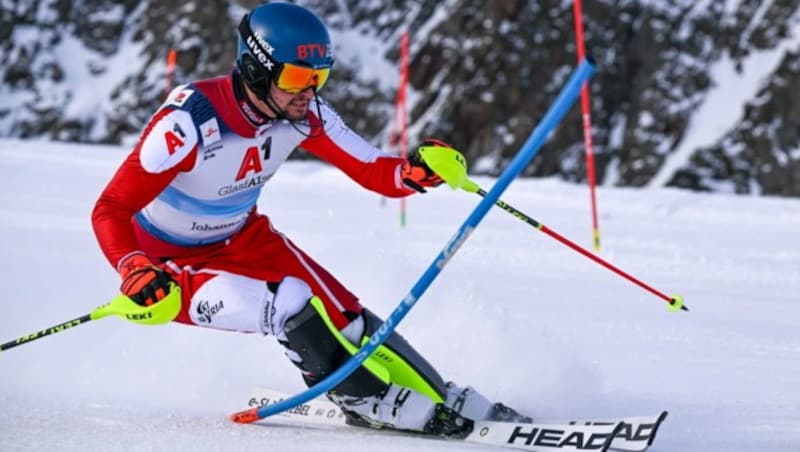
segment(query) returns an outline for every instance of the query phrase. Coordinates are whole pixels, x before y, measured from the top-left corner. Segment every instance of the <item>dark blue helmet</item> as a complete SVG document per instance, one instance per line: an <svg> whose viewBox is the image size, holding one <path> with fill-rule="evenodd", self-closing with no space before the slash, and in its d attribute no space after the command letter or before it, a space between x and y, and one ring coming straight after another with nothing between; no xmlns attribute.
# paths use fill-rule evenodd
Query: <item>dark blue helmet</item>
<svg viewBox="0 0 800 452"><path fill-rule="evenodd" d="M239 26L237 65L245 83L261 97L266 97L271 82L275 81L278 86L289 91L302 89L312 86L318 89L323 85L333 62L333 47L327 28L317 16L307 9L294 4L284 3L268 3L259 6L244 16Z"/></svg>

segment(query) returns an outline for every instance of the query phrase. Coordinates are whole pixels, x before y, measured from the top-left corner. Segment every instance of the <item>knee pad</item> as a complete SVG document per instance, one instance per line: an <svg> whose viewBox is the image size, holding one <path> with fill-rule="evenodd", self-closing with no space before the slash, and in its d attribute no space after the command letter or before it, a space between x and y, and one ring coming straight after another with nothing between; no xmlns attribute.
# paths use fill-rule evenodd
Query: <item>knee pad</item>
<svg viewBox="0 0 800 452"><path fill-rule="evenodd" d="M264 333L274 335L281 342L286 341L285 326L288 320L301 312L308 303L313 294L309 285L299 278L293 277L284 277L278 285L272 284L270 289L274 295L264 308L263 325Z"/></svg>

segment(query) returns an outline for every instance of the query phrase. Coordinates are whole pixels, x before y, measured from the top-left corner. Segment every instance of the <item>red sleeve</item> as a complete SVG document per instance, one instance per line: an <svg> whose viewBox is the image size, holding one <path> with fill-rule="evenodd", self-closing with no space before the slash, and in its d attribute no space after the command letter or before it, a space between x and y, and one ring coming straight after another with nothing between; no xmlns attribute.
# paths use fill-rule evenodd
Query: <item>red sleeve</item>
<svg viewBox="0 0 800 452"><path fill-rule="evenodd" d="M308 115L312 125L312 131L309 137L300 144L302 148L342 170L352 179L365 188L388 197L402 197L418 193L403 183L400 174L400 167L405 159L384 153L368 143L344 125L332 110L328 110L324 131L319 125L319 120L313 115Z"/></svg>
<svg viewBox="0 0 800 452"><path fill-rule="evenodd" d="M404 197L416 193L416 191L405 186L400 178L399 167L405 159L391 156L379 157L373 161L365 162L346 152L332 141L321 138L315 138L312 144L301 146L306 150L340 169L352 179L365 188L388 197Z"/></svg>
<svg viewBox="0 0 800 452"><path fill-rule="evenodd" d="M144 148L153 153L153 149L164 141L156 135L162 127L156 127L161 119L169 114L169 110L164 110L155 115L148 125L133 152L127 157L98 198L92 213L92 224L99 246L111 265L115 268L121 258L139 249L132 227L132 217L163 191L179 172L190 170L193 166L196 153L196 143L190 143L187 139L186 145L192 147L191 151L178 161L161 172L152 172L145 169L142 164L141 154Z"/></svg>

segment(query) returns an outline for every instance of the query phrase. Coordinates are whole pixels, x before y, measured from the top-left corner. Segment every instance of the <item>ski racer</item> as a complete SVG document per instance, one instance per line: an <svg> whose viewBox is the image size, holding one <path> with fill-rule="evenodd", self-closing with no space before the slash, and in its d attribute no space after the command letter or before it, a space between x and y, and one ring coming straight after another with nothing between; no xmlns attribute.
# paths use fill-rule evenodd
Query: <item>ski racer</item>
<svg viewBox="0 0 800 452"><path fill-rule="evenodd" d="M323 267L271 225L270 219L256 210L256 202L264 186L297 147L302 148L341 170L364 188L389 197L405 197L442 183L415 151L406 159L385 154L354 133L319 95L328 78L334 60L330 36L323 22L309 10L294 4L268 2L245 14L239 26L236 65L229 74L176 87L146 125L137 144L99 196L92 214L92 224L101 250L122 278L121 291L140 306L155 306L172 291L180 290L180 309L174 321L191 325L274 336L300 371L306 384L313 385L338 368L383 322ZM464 433L465 419L526 420L509 407L492 402L472 388L448 383L400 334L393 334L378 350L395 358L388 362L371 358L328 394L353 424L449 436ZM439 141L424 144L456 152Z"/></svg>

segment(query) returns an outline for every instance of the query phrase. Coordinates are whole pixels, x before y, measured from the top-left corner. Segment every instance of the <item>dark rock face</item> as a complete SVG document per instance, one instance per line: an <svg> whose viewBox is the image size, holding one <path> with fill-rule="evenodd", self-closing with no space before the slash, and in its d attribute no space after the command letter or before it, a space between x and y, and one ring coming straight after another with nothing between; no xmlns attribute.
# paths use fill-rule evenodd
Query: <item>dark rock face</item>
<svg viewBox="0 0 800 452"><path fill-rule="evenodd" d="M598 71L590 84L595 161L598 181L621 186L667 185L697 190L800 196L800 102L795 101L800 85L800 2L794 0L757 1L691 0L654 1L596 0L583 2L586 51L597 61ZM387 0L379 2L307 0L302 2L325 18L337 43L337 60L332 78L323 93L350 125L377 144L385 141L393 106L395 73L375 75L376 68L391 68L399 59L399 33L407 29L411 37L410 74L410 145L432 135L449 142L467 154L474 171L498 175L523 144L577 63L572 4L558 0ZM73 141L116 143L134 138L166 93L166 53L171 46L178 51L175 83L227 73L235 57L235 27L244 12L259 2L212 0L205 2L102 0L6 2L0 18L0 137L45 137ZM576 104L525 172L529 176L556 176L579 183L586 180L581 110Z"/></svg>

